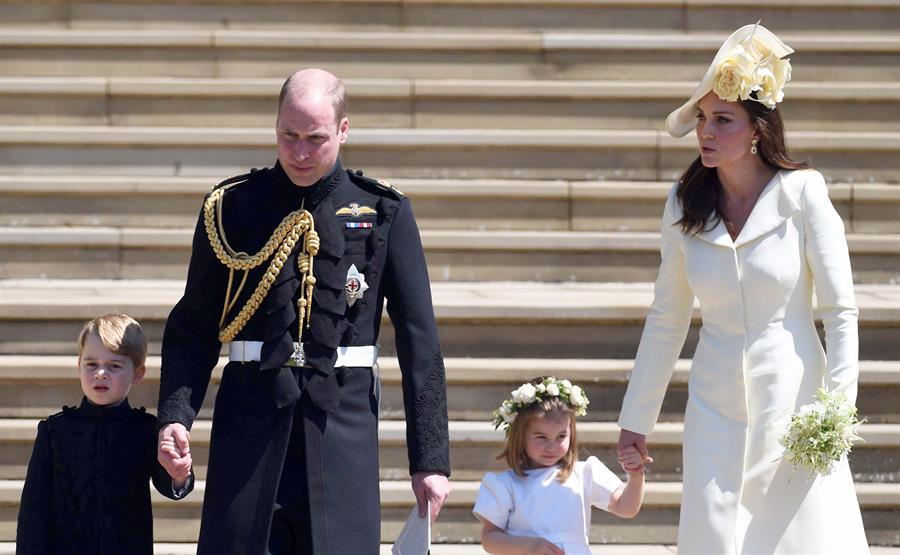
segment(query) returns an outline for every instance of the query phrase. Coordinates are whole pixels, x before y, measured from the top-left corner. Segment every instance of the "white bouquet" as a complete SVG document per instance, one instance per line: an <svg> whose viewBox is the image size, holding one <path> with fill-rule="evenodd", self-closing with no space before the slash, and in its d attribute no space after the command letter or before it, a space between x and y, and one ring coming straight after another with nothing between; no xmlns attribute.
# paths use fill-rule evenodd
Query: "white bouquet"
<svg viewBox="0 0 900 555"><path fill-rule="evenodd" d="M847 403L846 395L839 392L828 392L820 388L815 402L802 406L798 412L792 415L787 431L779 440L785 451L785 457L792 463L794 470L801 467L810 475L817 474L828 475L834 470L834 464L850 451L854 442L861 440L856 432L860 422L857 418L857 409Z"/></svg>

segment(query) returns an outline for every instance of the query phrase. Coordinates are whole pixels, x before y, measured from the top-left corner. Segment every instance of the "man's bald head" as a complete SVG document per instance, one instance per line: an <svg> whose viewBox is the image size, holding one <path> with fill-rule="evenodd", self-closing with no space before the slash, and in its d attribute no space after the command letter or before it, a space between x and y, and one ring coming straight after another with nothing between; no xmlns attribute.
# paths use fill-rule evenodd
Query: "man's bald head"
<svg viewBox="0 0 900 555"><path fill-rule="evenodd" d="M334 108L336 122L340 123L345 116L347 105L347 95L345 86L342 81L332 74L322 69L311 68L298 71L287 78L283 84L279 97L278 108L279 115L286 98L297 99L312 95L322 95L330 98Z"/></svg>

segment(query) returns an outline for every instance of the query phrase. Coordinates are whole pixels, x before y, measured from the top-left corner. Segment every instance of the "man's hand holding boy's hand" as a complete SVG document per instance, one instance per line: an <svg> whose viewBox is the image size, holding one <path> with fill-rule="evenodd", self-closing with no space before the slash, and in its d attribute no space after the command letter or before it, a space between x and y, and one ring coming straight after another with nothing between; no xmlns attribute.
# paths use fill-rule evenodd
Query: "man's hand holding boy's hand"
<svg viewBox="0 0 900 555"><path fill-rule="evenodd" d="M161 429L158 438L158 460L172 479L175 489L179 489L184 486L191 473L192 459L190 453L190 434L183 425L176 423L171 423Z"/></svg>

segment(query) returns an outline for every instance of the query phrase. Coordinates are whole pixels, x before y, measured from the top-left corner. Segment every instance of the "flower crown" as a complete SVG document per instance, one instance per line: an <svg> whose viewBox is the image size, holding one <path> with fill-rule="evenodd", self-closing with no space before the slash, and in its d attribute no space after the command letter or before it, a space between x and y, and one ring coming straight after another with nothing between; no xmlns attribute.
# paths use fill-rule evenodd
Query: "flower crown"
<svg viewBox="0 0 900 555"><path fill-rule="evenodd" d="M718 64L715 71L712 89L721 100L732 102L739 100L753 100L763 104L772 109L783 100L783 88L791 77L791 66L789 60L781 59L774 55L765 41L754 38L756 27L752 35L746 40L732 48Z"/></svg>
<svg viewBox="0 0 900 555"><path fill-rule="evenodd" d="M503 401L497 410L493 412L495 429L501 429L507 432L510 425L515 419L517 414L533 404L555 397L559 398L572 408L577 416L584 416L589 401L582 388L565 379L560 380L550 375L537 384L527 382L511 392L511 398Z"/></svg>

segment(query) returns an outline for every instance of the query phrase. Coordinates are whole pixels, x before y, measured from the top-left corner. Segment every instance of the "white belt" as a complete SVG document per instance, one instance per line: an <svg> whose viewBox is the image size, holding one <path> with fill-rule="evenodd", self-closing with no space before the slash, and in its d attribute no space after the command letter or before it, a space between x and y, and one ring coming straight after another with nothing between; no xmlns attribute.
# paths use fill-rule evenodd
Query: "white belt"
<svg viewBox="0 0 900 555"><path fill-rule="evenodd" d="M366 367L370 368L376 366L377 360L377 347L373 345L366 346L343 346L337 348L337 359L334 367ZM259 341L233 341L228 343L229 360L233 362L260 362L263 342ZM295 348L299 345L295 343Z"/></svg>

